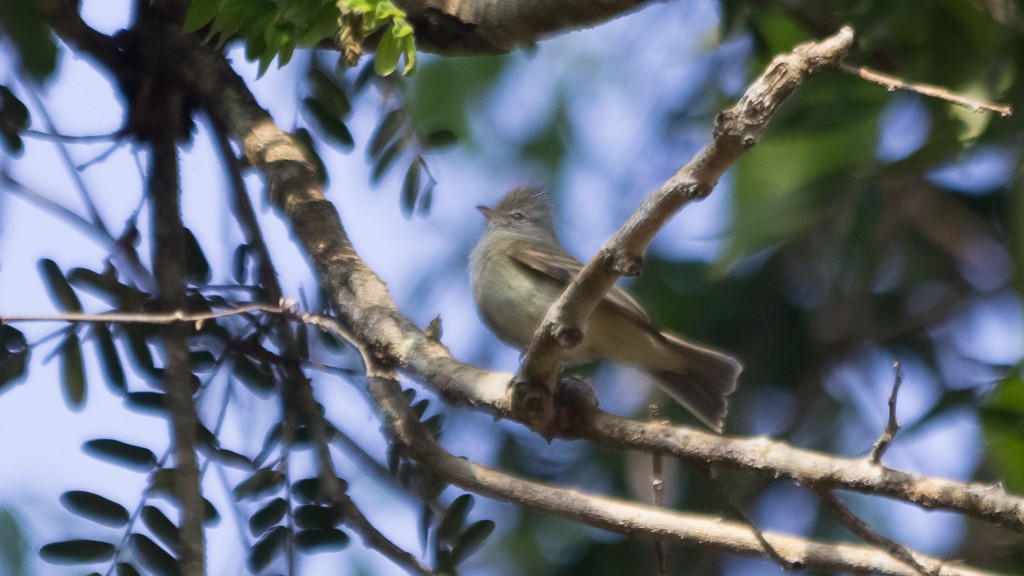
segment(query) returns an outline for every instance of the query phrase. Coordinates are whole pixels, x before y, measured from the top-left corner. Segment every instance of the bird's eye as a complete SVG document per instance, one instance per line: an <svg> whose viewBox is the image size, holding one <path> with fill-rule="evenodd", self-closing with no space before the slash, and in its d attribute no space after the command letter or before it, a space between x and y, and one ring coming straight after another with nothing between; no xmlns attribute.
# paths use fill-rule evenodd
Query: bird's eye
<svg viewBox="0 0 1024 576"><path fill-rule="evenodd" d="M524 214L520 212L513 212L510 216L513 220L520 221L524 220L525 218Z"/></svg>

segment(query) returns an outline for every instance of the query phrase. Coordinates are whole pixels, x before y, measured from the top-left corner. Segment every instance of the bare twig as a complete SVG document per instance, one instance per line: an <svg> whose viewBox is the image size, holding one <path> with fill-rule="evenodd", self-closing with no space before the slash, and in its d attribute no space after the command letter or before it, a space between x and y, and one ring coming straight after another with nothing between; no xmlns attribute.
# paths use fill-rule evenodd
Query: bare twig
<svg viewBox="0 0 1024 576"><path fill-rule="evenodd" d="M663 461L662 454L654 451L651 455L652 461L652 472L651 479L652 483L653 503L654 507L662 507L664 492ZM658 576L667 576L667 556L665 546L665 542L661 539L654 540L655 554L655 574ZM649 414L651 420L657 420L660 414L656 404L652 404L648 406Z"/></svg>
<svg viewBox="0 0 1024 576"><path fill-rule="evenodd" d="M607 240L598 253L566 288L561 297L552 305L535 334L514 382L530 384L533 389L542 388L533 394L516 394L517 410L524 411L528 407L537 414L522 414L543 429L548 427L553 413L551 402L536 398L545 388L549 397L565 353L579 341L567 336L582 333L582 327L597 304L620 276L638 274L646 247L653 237L684 204L707 196L728 167L758 142L776 111L809 75L839 63L844 59L854 39L853 29L844 26L838 33L821 41L799 45L790 53L775 58L732 108L719 114L712 141L659 189L648 196L625 224Z"/></svg>
<svg viewBox="0 0 1024 576"><path fill-rule="evenodd" d="M882 457L894 439L900 427L900 423L896 416L896 409L898 392L902 382L901 363L897 361L892 365L895 373L892 389L888 402L888 418L886 426L883 432L879 438L874 444L869 456L869 461L873 464L879 464Z"/></svg>
<svg viewBox="0 0 1024 576"><path fill-rule="evenodd" d="M92 223L96 228L109 235L109 232L93 200L92 196L74 163L64 142L60 140L56 142L58 151L68 173L72 179ZM57 131L46 107L39 96L34 83L30 84L22 79L22 84L33 101L48 130L53 133Z"/></svg>
<svg viewBox="0 0 1024 576"><path fill-rule="evenodd" d="M141 324L164 325L183 323L194 323L198 329L204 322L230 316L261 312L281 314L291 313L291 309L283 305L247 304L238 307L220 311L200 312L186 312L179 310L163 313L127 313L115 312L95 314L75 313L66 313L50 315L0 315L0 324L23 322L65 322Z"/></svg>
<svg viewBox="0 0 1024 576"><path fill-rule="evenodd" d="M338 512L346 526L359 534L366 546L379 552L411 574L420 575L432 575L432 571L417 560L415 556L401 548L382 533L371 523L345 491L335 472L332 456L330 451L326 423L316 403L308 380L304 379L293 383L291 393L304 420L310 431L318 461L318 474L322 494Z"/></svg>
<svg viewBox="0 0 1024 576"><path fill-rule="evenodd" d="M123 134L119 131L108 134L86 135L71 135L28 129L18 132L22 135L40 139L47 140L70 143L81 143L85 144L103 142L108 142L119 139Z"/></svg>
<svg viewBox="0 0 1024 576"><path fill-rule="evenodd" d="M907 82L897 77L879 72L866 67L859 67L843 63L838 66L842 72L859 77L865 80L882 86L891 91L900 90L914 92L929 97L943 100L968 109L974 112L985 110L997 113L1004 117L1012 115L1012 107L1008 105L989 103L970 99L954 93L943 87L925 84Z"/></svg>
<svg viewBox="0 0 1024 576"><path fill-rule="evenodd" d="M920 561L909 548L894 541L878 532L852 512L831 490L819 490L818 495L827 508L839 522L853 533L865 541L883 550L891 556L913 568L915 572L924 576L937 576L942 573L943 563L923 556Z"/></svg>
<svg viewBox="0 0 1024 576"><path fill-rule="evenodd" d="M766 556L786 571L794 569L796 565L781 555L765 537L763 532L741 506L736 502L725 488L718 473L718 469L712 465L704 468L699 468L721 500L725 503L732 516L748 526L754 536L763 548Z"/></svg>

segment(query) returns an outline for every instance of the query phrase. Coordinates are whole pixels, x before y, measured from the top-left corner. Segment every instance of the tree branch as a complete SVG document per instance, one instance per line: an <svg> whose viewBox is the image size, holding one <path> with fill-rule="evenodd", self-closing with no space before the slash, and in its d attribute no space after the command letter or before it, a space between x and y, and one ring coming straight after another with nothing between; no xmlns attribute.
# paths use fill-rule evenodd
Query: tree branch
<svg viewBox="0 0 1024 576"><path fill-rule="evenodd" d="M789 54L777 56L732 108L718 115L712 141L659 189L646 198L626 223L613 235L567 287L560 298L552 305L534 336L514 383L520 388L530 386L526 393L516 390L514 410L525 410L524 416L544 429L552 427L551 392L566 352L579 341L566 335L580 335L589 315L621 275L637 275L640 270L644 251L654 236L684 204L707 196L728 167L759 141L776 110L802 83L807 76L828 67L834 67L844 59L854 39L853 29L846 27L825 40L799 45Z"/></svg>
<svg viewBox="0 0 1024 576"><path fill-rule="evenodd" d="M996 104L972 99L953 93L947 89L940 86L908 82L895 76L888 75L866 67L858 67L842 63L839 69L844 73L855 76L872 83L880 85L890 91L899 90L917 93L929 97L943 100L968 109L974 112L985 110L997 113L1004 117L1012 115L1012 107L1004 104Z"/></svg>
<svg viewBox="0 0 1024 576"><path fill-rule="evenodd" d="M409 450L415 459L429 466L444 480L468 490L500 500L525 505L598 528L648 539L673 538L683 543L735 554L763 556L764 547L747 526L698 515L672 512L659 508L602 497L522 479L492 470L446 452L430 435L416 419L396 382L385 377L369 377L369 389L387 428L401 444ZM808 569L918 576L916 571L882 551L870 547L826 544L765 531L762 537L791 565ZM971 569L946 565L943 573L948 576L984 574Z"/></svg>
<svg viewBox="0 0 1024 576"><path fill-rule="evenodd" d="M278 128L220 54L198 45L192 51L195 87L211 113L220 116L232 137L242 143L249 162L264 173L271 196L291 224L296 237L308 253L324 290L350 333L381 365L402 369L441 392L448 401L477 407L499 417L513 417L506 387L511 375L485 371L452 359L446 347L432 339L398 311L383 281L361 260L348 239L334 205L325 200L311 162L306 159L304 150L291 136ZM1019 531L1024 531L1024 499L1006 494L1001 487L941 480L877 467L861 460L839 459L764 439L728 439L682 427L636 422L599 411L585 414L577 426L562 433L565 438L586 438L604 445L670 453L682 458L791 477L803 483L880 494L935 508L948 508Z"/></svg>
<svg viewBox="0 0 1024 576"><path fill-rule="evenodd" d="M944 564L930 559L920 558L908 548L881 534L856 515L832 492L825 490L818 493L821 500L825 506L841 524L853 533L865 541L883 550L891 556L912 568L915 572L924 576L939 576L942 572ZM923 565L922 560L929 565Z"/></svg>
<svg viewBox="0 0 1024 576"><path fill-rule="evenodd" d="M503 499L518 494L518 502L604 528L656 538L671 534L689 543L748 554L762 554L762 548L746 527L697 516L682 515L518 480L451 456L435 445L415 423L404 422L393 384L374 372L401 369L439 390L450 401L475 406L499 417L512 416L506 388L511 375L484 371L455 361L444 346L430 338L398 312L382 280L360 259L347 237L334 206L326 201L314 170L302 147L288 134L278 128L219 53L183 35L180 67L188 70L185 80L210 114L220 119L233 140L242 146L250 163L264 173L272 201L279 206L313 263L322 286L344 324L368 359L371 389L388 424L423 464L434 465L441 475L466 488ZM567 438L586 438L603 445L668 453L687 460L753 470L765 474L791 477L805 485L885 495L931 507L951 509L1024 532L1024 500L1006 494L1001 488L930 478L871 465L866 459L835 458L764 439L729 439L687 428L632 421L595 410L584 410L561 435ZM665 193L647 201L622 234L631 239L607 259L608 270L594 276L609 284L615 275L633 269L646 242L677 207L687 200L703 195L728 163L755 142L761 131L747 119L722 115L718 124L717 145L739 148L698 156L686 181L671 180ZM849 571L853 557L866 560L862 569L912 575L908 567L877 550L816 544L794 537L766 534L773 547L789 560ZM760 90L794 90L786 63L775 63ZM814 57L808 60L815 70L827 61ZM845 31L832 41L848 43L850 33ZM755 120L772 111L753 108Z"/></svg>

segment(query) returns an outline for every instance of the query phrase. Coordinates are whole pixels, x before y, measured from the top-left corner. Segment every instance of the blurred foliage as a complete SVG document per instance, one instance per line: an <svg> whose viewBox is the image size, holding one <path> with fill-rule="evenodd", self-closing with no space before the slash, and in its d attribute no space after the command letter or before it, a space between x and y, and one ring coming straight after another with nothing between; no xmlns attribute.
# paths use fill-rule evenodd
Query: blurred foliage
<svg viewBox="0 0 1024 576"><path fill-rule="evenodd" d="M193 0L185 22L187 31L205 31L210 38L218 38L222 43L237 36L245 41L247 58L259 62L261 75L276 58L280 67L288 64L297 48L312 48L326 41L339 44L351 44L358 53L362 41L377 33L374 68L380 76L388 76L397 69L400 58L404 58L403 74L412 73L416 66L416 52L412 26L405 20L405 13L389 0Z"/></svg>
<svg viewBox="0 0 1024 576"><path fill-rule="evenodd" d="M908 365L906 387L927 398L907 419L887 460L951 419L985 434L969 451L985 456L956 468L956 474L1024 491L1024 392L1021 351L991 355L977 325L979 313L1000 318L1014 339L1023 334L1018 268L1024 261L1024 178L1020 178L1024 112L1005 118L884 89L836 72L811 78L779 112L765 138L732 169L728 220L715 260L674 260L653 251L633 289L662 326L737 353L746 366L727 427L731 434L768 434L804 446L849 455L866 455L878 432L896 358ZM407 215L428 213L436 190L429 152L454 144L483 162L496 145L478 128L489 98L507 89L515 57L425 58L412 78L393 76L404 56L404 74L417 66L411 31L400 10L385 0L195 0L185 25L221 43L240 37L262 73L274 62L289 64L295 50L336 43L340 24L377 42L376 56L357 69L336 67L337 51L312 52L300 64L302 115L295 133L311 151L365 149L373 187L395 169L402 173L398 206ZM344 549L350 542L343 514L324 503L319 479L288 468L295 454L310 450L312 431L302 424L282 379L288 366L351 378L357 359L336 337L300 325L283 343L272 336L281 326L257 313L203 322L190 340L197 402L217 407L278 400L269 425L248 430L264 441L250 454L227 449L218 439L225 412L203 411L199 449L204 465L231 469L231 502L250 538L245 565L252 573L271 572L296 554ZM859 34L850 64L870 66L913 82L936 84L970 97L1019 105L1024 99L1024 24L1018 4L1009 1L847 0L836 2L723 0L719 45L751 38L750 74L757 74L771 57L850 22ZM475 497L456 493L395 445L384 454L365 454L325 418L329 440L419 510L419 541L432 566L452 574L478 563L493 563L495 572L602 575L652 571L651 546L527 510L483 519ZM721 75L736 51L694 57L707 70L693 76L699 93L624 106L650 143L616 173L582 159L589 144L573 108L591 93L575 70L607 74L641 65L633 49L618 51L604 69L591 62L565 62L543 96L544 125L505 145L504 162L540 169L554 194L584 171L623 198L643 169L686 160L680 132L707 126L736 96ZM92 533L42 546L42 558L55 563L101 563L117 573L175 573L177 539L168 455L110 437L85 442L83 452L146 477L145 490L135 497L70 490L60 500L71 514L124 531L125 539L94 539ZM64 399L72 409L87 409L90 364L100 369L109 390L127 409L166 418L158 330L148 325L66 325L32 345L12 326L0 325L0 390L24 379L31 347L60 361ZM498 466L521 475L637 500L651 484L647 459L562 441L549 445L529 433L494 425L492 437ZM39 272L57 310L80 311L85 293L122 312L151 312L155 299L144 280L112 259L100 267L63 269L51 259L40 259ZM257 271L265 256L251 243L234 246L229 287L212 281L229 276L188 232L189 306L194 311L236 306L267 292ZM798 533L833 539L846 537L828 516L771 480L723 473L725 489L759 520L780 508ZM55 74L58 52L32 1L7 1L2 21L24 69L35 79ZM985 568L1021 573L1020 541L988 538L975 523L965 523L946 554ZM681 465L673 481L672 507L720 515L726 504L701 472ZM0 135L9 154L20 154L30 115L13 85L0 87ZM671 546L671 573L725 573L717 554ZM436 438L459 412L407 389L411 408ZM14 529L0 544L13 574L23 532ZM365 142L351 126L359 113L372 117ZM681 408L666 405L665 419L693 422ZM324 302L303 303L304 310L327 312ZM222 514L208 502L207 519L216 524ZM0 536L11 520L0 514ZM140 235L131 222L124 238Z"/></svg>

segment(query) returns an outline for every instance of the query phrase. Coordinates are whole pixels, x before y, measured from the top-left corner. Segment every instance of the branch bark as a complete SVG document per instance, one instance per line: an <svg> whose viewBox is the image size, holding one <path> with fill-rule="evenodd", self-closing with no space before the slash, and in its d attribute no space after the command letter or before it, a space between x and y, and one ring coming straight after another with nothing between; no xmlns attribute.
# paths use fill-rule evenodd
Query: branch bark
<svg viewBox="0 0 1024 576"><path fill-rule="evenodd" d="M606 21L643 6L648 0L612 0L600 2L583 2L575 0L522 0L506 1L484 0L396 0L396 4L407 12L407 17L414 27L418 48L449 55L460 54L503 53L532 44L544 37L561 31L587 27Z"/></svg>
<svg viewBox="0 0 1024 576"><path fill-rule="evenodd" d="M647 197L626 223L610 238L570 284L549 311L535 335L515 380L517 388L527 387L527 392L516 391L514 409L545 430L552 426L551 392L566 353L579 342L564 336L581 334L588 317L620 275L636 275L640 272L644 251L654 236L681 207L692 200L705 198L710 193L725 170L761 138L776 110L802 83L806 77L825 68L837 66L845 57L854 39L853 28L845 27L831 37L797 46L791 53L777 56L732 108L718 115L712 141L659 189Z"/></svg>
<svg viewBox="0 0 1024 576"><path fill-rule="evenodd" d="M151 165L147 185L148 198L152 208L152 225L155 237L153 261L160 263L155 269L160 305L167 310L181 311L187 309L186 280L185 233L181 215L177 139L186 120L182 115L183 90L172 82L164 83L159 67L148 66L147 72L155 76L153 82L163 85L163 89L152 93L152 101L143 103L152 115ZM188 343L189 327L181 323L165 325L162 330L165 355L165 383L173 449L175 494L180 512L180 564L182 573L197 576L206 574L203 526L204 506L199 469L195 452L199 420L193 400L193 378Z"/></svg>
<svg viewBox="0 0 1024 576"><path fill-rule="evenodd" d="M683 543L741 555L765 555L764 547L747 525L723 521L719 518L673 512L660 508L602 497L522 479L492 470L446 452L430 435L416 419L396 382L385 377L369 377L369 389L388 430L421 462L427 463L442 479L471 491L500 500L530 506L572 520L610 531L653 540L670 538ZM881 550L871 547L821 543L771 532L762 532L763 537L779 555L795 568L860 573L876 573L905 576L919 576L918 571ZM945 565L939 560L916 555L918 559L941 565L944 576L985 574L965 567Z"/></svg>
<svg viewBox="0 0 1024 576"><path fill-rule="evenodd" d="M512 375L485 371L455 361L445 349L398 312L382 280L358 257L347 237L334 206L326 201L312 165L294 138L278 128L219 53L183 35L180 68L201 105L220 120L253 165L264 173L272 200L280 208L314 265L321 283L347 329L365 350L370 366L370 387L385 418L402 442L412 447L420 460L451 481L494 498L519 494L518 502L604 528L656 538L667 535L720 550L757 554L764 552L747 527L698 516L682 515L516 479L455 457L432 445L423 431L407 421L392 382L378 373L399 369L429 384L453 402L471 405L500 417L513 416L505 387ZM836 458L761 438L729 439L681 427L631 421L595 410L582 410L560 435L567 438L586 438L603 445L672 454L683 459L790 477L814 488L843 489L888 496L930 507L950 509L1018 531L1024 531L1024 499L1007 494L1000 488L925 477L873 465L865 459ZM631 267L653 233L683 201L707 192L700 183L711 184L724 167L717 163L740 153L736 151L696 159L694 171L707 177L672 184L664 199L647 201L622 234L630 238L611 257L611 270L595 273L597 287ZM895 574L912 574L908 567L877 550L816 543L796 537L766 534L773 547L791 560L839 570L864 570ZM728 146L748 144L742 129ZM867 569L849 559L862 552ZM795 89L784 82L768 89ZM977 573L962 568L958 573Z"/></svg>

